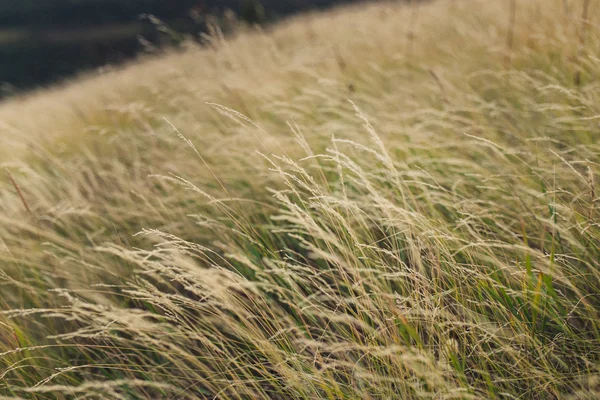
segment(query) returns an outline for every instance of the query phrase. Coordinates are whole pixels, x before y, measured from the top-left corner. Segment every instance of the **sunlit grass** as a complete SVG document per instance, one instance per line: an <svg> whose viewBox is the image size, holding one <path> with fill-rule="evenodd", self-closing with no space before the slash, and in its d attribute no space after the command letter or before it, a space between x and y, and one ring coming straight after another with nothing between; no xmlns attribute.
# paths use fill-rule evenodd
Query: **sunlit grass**
<svg viewBox="0 0 600 400"><path fill-rule="evenodd" d="M4 177L0 182L0 259L2 263L0 334L0 394L10 398L231 398L235 399L506 398L595 398L600 382L600 236L597 177L600 172L598 140L600 33L595 25L600 10L584 1L517 1L513 19L509 2L459 1L361 6L293 19L266 32L244 31L225 41L215 31L207 47L144 62L4 104L0 109Z"/></svg>

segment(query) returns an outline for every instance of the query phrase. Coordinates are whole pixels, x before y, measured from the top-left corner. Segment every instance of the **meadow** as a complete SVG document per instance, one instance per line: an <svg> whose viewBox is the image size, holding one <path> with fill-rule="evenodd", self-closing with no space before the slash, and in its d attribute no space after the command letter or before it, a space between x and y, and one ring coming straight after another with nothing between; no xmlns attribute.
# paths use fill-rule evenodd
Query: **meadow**
<svg viewBox="0 0 600 400"><path fill-rule="evenodd" d="M0 399L596 399L600 390L600 193L600 84L600 5L592 0L440 0L422 3L389 2L340 8L323 13L298 16L266 30L243 27L226 39L216 26L206 38L207 45L91 74L61 86L13 98L0 105Z"/></svg>

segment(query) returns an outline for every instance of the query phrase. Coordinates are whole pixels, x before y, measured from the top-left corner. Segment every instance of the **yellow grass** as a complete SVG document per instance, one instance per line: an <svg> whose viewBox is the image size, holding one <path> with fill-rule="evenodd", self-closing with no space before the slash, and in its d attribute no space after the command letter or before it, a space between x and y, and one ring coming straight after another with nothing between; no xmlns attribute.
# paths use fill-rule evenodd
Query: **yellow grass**
<svg viewBox="0 0 600 400"><path fill-rule="evenodd" d="M441 0L432 2L363 5L294 18L264 32L244 28L227 41L215 30L206 45L85 77L67 84L10 100L0 107L0 206L0 398L231 398L235 399L504 398L593 398L600 385L600 231L596 182L600 167L599 6L592 1L530 0L504 1Z"/></svg>

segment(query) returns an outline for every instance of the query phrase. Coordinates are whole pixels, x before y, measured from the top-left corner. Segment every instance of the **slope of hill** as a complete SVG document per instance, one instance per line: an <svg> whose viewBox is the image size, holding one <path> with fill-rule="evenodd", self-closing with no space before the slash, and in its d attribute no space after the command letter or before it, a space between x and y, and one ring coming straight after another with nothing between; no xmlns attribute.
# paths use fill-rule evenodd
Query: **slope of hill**
<svg viewBox="0 0 600 400"><path fill-rule="evenodd" d="M441 0L425 4L386 3L297 17L267 32L242 32L226 41L214 33L209 46L150 60L8 101L0 107L0 154L5 175L0 181L0 398L194 399L199 398L272 399L468 398L594 399L600 384L600 234L597 178L600 171L599 122L600 9L589 1L538 0L506 2Z"/></svg>
<svg viewBox="0 0 600 400"><path fill-rule="evenodd" d="M25 89L31 89L67 78L81 71L109 64L118 64L138 54L178 44L185 38L199 39L201 34L206 32L208 23L225 19L224 15L233 12L238 20L251 24L272 22L290 14L352 2L352 0L181 0L173 1L145 0L0 0L0 86L0 98Z"/></svg>

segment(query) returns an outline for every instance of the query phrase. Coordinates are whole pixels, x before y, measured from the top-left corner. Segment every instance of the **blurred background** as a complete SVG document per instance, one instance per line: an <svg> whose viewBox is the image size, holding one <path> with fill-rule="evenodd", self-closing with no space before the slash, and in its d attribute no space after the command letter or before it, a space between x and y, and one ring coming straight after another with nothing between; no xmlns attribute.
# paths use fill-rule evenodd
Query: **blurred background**
<svg viewBox="0 0 600 400"><path fill-rule="evenodd" d="M201 40L201 35L212 21L227 29L227 21L233 18L252 24L267 24L297 12L328 7L354 0L0 0L0 98L65 79L76 73L109 64L120 63L142 52L158 52L166 46L176 46L186 40Z"/></svg>

